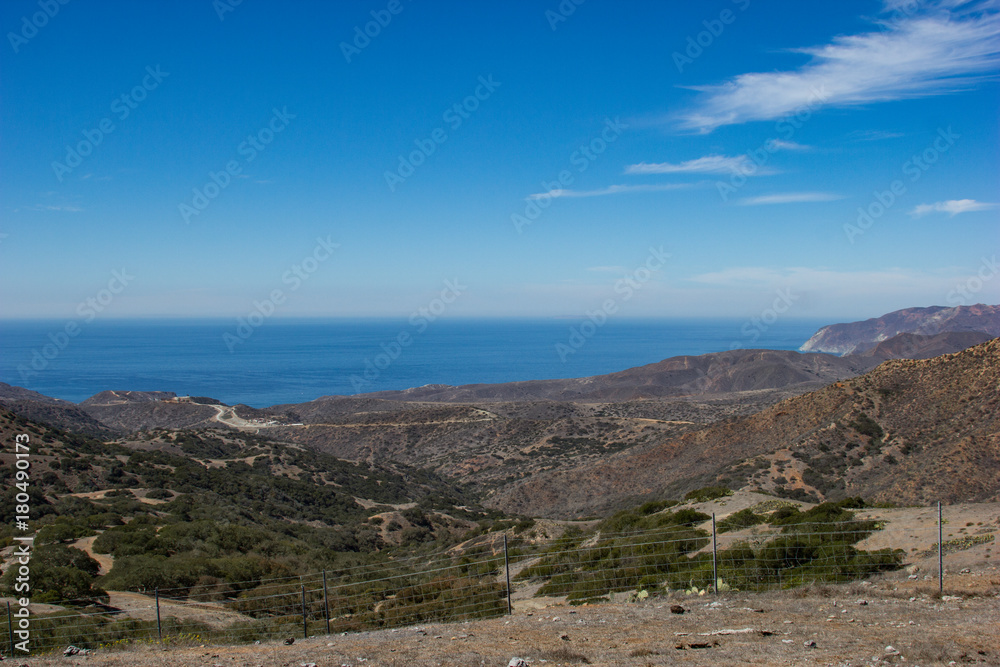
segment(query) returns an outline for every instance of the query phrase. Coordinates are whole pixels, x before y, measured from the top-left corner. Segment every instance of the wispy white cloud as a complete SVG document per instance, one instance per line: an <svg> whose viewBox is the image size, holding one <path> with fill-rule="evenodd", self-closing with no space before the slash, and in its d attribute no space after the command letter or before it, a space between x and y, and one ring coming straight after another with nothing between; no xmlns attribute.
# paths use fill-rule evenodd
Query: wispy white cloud
<svg viewBox="0 0 1000 667"><path fill-rule="evenodd" d="M813 57L811 61L798 69L774 72L757 72L741 74L720 85L694 87L703 94L693 110L681 116L680 123L684 128L708 132L720 126L754 121L778 119L803 108L815 109L823 106L842 107L949 93L966 88L983 79L1000 61L1000 18L995 0L982 3L946 1L924 4L910 13L901 12L902 2L891 2L884 7L896 13L879 25L883 30L836 37L830 44L793 50Z"/></svg>
<svg viewBox="0 0 1000 667"><path fill-rule="evenodd" d="M16 210L42 211L63 212L80 212L84 209L80 207L71 205L51 205L37 204L35 205L22 207Z"/></svg>
<svg viewBox="0 0 1000 667"><path fill-rule="evenodd" d="M961 213L986 210L995 208L999 205L997 203L980 202L970 199L964 199L960 200L951 200L929 204L921 204L915 207L910 213L910 216L919 217L932 213L946 213L951 217Z"/></svg>
<svg viewBox="0 0 1000 667"><path fill-rule="evenodd" d="M757 205L780 204L835 201L845 197L836 193L822 192L791 192L745 198L738 202L743 205Z"/></svg>
<svg viewBox="0 0 1000 667"><path fill-rule="evenodd" d="M856 130L846 134L847 138L853 141L876 141L901 137L905 136L903 133L877 130Z"/></svg>
<svg viewBox="0 0 1000 667"><path fill-rule="evenodd" d="M611 185L605 188L593 190L578 190L556 189L543 193L530 194L526 199L533 200L552 198L573 198L603 196L608 195L674 190L690 188L694 184L682 183L674 183L670 184Z"/></svg>
<svg viewBox="0 0 1000 667"><path fill-rule="evenodd" d="M812 147L795 142L776 139L772 139L767 143L767 148L771 153L780 150L788 150L799 151L810 150Z"/></svg>
<svg viewBox="0 0 1000 667"><path fill-rule="evenodd" d="M719 174L767 175L780 173L775 169L761 165L748 154L731 156L713 154L678 163L663 162L659 163L648 163L644 162L627 166L625 170L626 174L667 174L686 173ZM794 142L777 139L770 139L762 146L769 154L781 151L808 151L811 147Z"/></svg>
<svg viewBox="0 0 1000 667"><path fill-rule="evenodd" d="M641 163L630 165L624 170L626 174L659 174L682 173L705 173L720 174L741 173L746 170L749 160L745 155L735 156L710 155L675 164L666 162L660 163Z"/></svg>

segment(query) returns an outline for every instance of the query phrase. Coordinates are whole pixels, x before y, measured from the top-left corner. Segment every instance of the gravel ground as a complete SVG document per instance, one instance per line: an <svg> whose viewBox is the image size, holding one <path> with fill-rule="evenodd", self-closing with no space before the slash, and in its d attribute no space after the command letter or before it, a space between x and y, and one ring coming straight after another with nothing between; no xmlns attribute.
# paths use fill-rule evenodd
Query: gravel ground
<svg viewBox="0 0 1000 667"><path fill-rule="evenodd" d="M575 607L564 605L516 612L513 616L476 622L426 625L393 630L297 639L290 647L278 642L249 646L149 647L84 656L33 658L11 663L38 667L61 665L244 667L299 667L304 665L368 667L381 665L488 666L504 667L515 656L532 665L623 665L640 667L666 665L922 665L1000 665L1000 574L995 566L984 566L962 577L953 577L942 598L931 583L898 577L881 581L760 594L730 593L717 597L652 597L640 602ZM671 606L679 604L687 611L682 614L671 613Z"/></svg>

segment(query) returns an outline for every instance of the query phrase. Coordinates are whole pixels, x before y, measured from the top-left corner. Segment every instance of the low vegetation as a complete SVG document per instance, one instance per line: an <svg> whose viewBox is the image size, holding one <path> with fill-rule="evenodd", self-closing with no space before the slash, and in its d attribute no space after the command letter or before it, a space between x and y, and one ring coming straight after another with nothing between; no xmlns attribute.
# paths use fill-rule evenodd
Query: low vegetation
<svg viewBox="0 0 1000 667"><path fill-rule="evenodd" d="M551 546L538 563L521 572L519 579L546 579L537 595L565 595L570 600L583 601L605 597L612 593L641 589L660 593L672 590L704 590L713 587L713 571L718 570L717 586L741 590L759 590L776 586L789 587L810 583L850 581L900 567L904 556L901 550L862 551L853 546L879 528L876 522L856 520L851 510L866 506L858 497L822 504L805 511L780 504L767 515L749 508L732 514L716 526L720 533L765 524L769 531L718 551L714 566L709 533L704 526L711 517L690 509L644 513L637 510L620 512L587 532L570 532ZM707 494L693 494L691 501L709 495L720 497L729 495L717 490Z"/></svg>
<svg viewBox="0 0 1000 667"><path fill-rule="evenodd" d="M152 636L153 622L114 614L107 591L131 591L183 603L212 604L232 615L224 631L197 621L170 619L163 632L172 637L199 637L201 641L254 641L297 632L303 622L321 632L327 614L334 632L496 616L508 609L501 533L506 535L514 563L532 559L515 581L536 583L538 596L562 596L576 604L636 590L651 596L671 591L750 590L857 579L900 567L901 551L863 552L855 545L880 527L875 522L856 519L853 511L865 505L857 497L825 503L803 511L777 498L734 513L718 522L718 533L741 531L742 539L713 554L710 516L685 505L726 499L734 491L717 484L687 492L682 500L654 500L566 530L552 542L536 521L483 509L474 494L431 473L397 464L352 463L301 446L221 431L152 431L139 440L104 443L27 423L14 423L17 430L30 429L35 444L30 500L37 530L33 568L33 601L59 603L67 610L37 616L36 637L68 637L81 646L117 645ZM1 506L0 543L12 545L12 503ZM13 574L0 578L0 590L12 592ZM112 564L106 573L95 556ZM859 416L861 428L876 432ZM567 437L555 444L578 444Z"/></svg>
<svg viewBox="0 0 1000 667"><path fill-rule="evenodd" d="M451 544L477 522L492 523L503 515L480 507L474 496L428 472L400 465L384 466L353 463L297 446L273 442L251 435L209 431L153 432L140 442L103 443L10 417L10 426L29 433L33 445L32 477L39 481L28 487L36 547L32 561L35 602L69 600L81 607L105 600L104 590L145 592L182 589L196 596L220 599L239 595L270 579L385 560L394 555L436 551ZM14 466L5 464L0 470L4 501L0 503L0 547L12 544L16 487L8 482ZM94 536L92 552L112 557L111 571L100 575L98 562L74 546L79 539ZM396 530L380 525L382 512L397 515ZM0 582L0 591L12 593L12 569Z"/></svg>

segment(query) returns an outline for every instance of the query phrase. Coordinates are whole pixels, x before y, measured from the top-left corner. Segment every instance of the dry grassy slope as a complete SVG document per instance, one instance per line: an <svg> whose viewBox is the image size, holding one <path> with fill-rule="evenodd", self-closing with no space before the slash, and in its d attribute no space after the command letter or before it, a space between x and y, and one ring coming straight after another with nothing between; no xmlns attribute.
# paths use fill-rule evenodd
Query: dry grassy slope
<svg viewBox="0 0 1000 667"><path fill-rule="evenodd" d="M888 361L870 373L846 384L856 392L856 400L873 406L873 416L886 431L885 441L913 451L897 458L899 464L884 467L884 472L870 472L859 481L858 488L868 497L918 504L940 499L947 502L1000 499L1000 338L958 353L923 361Z"/></svg>
<svg viewBox="0 0 1000 667"><path fill-rule="evenodd" d="M75 404L68 401L53 398L34 391L0 382L0 405L28 419L48 424L57 428L94 436L104 436L112 434L112 430L108 428L82 410Z"/></svg>
<svg viewBox="0 0 1000 667"><path fill-rule="evenodd" d="M546 418L540 415L533 419L478 411L464 412L444 420L422 420L408 423L383 421L366 424L313 424L306 427L277 428L269 431L271 435L306 445L342 458L375 461L394 460L430 469L436 472L489 486L494 486L572 461L596 460L625 447L644 443L668 433L676 434L694 427L689 424L677 424L645 419L594 416L588 409L574 408L570 414Z"/></svg>
<svg viewBox="0 0 1000 667"><path fill-rule="evenodd" d="M112 437L116 432L75 405L70 403L56 403L44 401L2 398L0 404L15 413L33 421L43 423L59 429L88 435L94 437Z"/></svg>
<svg viewBox="0 0 1000 667"><path fill-rule="evenodd" d="M372 461L396 460L479 485L483 488L495 488L548 469L604 458L625 448L655 442L731 416L752 414L794 392L787 390L772 390L711 397L697 401L658 399L620 403L574 403L543 401L482 403L478 405L444 405L437 403L370 404L367 411L352 414L342 410L341 400L322 400L307 404L311 409L296 413L307 425L268 429L266 434L283 440L300 443L345 459Z"/></svg>
<svg viewBox="0 0 1000 667"><path fill-rule="evenodd" d="M957 352L985 342L995 337L988 333L976 331L959 331L957 332L947 332L931 336L905 333L879 343L871 348L855 355L868 358L879 363L892 359L925 359Z"/></svg>
<svg viewBox="0 0 1000 667"><path fill-rule="evenodd" d="M212 419L218 412L211 406L191 403L173 403L156 400L145 402L100 404L83 402L80 406L86 413L103 424L121 433L126 433L157 428L179 429L218 426Z"/></svg>
<svg viewBox="0 0 1000 667"><path fill-rule="evenodd" d="M848 494L901 503L919 503L934 500L992 500L1000 497L1000 446L997 420L1000 413L1000 340L994 340L958 353L924 361L890 360L866 375L779 403L747 418L733 420L584 465L541 474L496 492L488 501L493 506L530 515L569 517L609 511L644 497L676 494L733 474L735 463L756 459L767 463L767 457L785 449L811 456L835 456L840 462L857 461L857 465L814 472L824 488L842 475L850 479L845 488L833 489L833 496ZM863 411L885 430L885 437L874 445L860 446L861 434L849 426ZM885 462L891 455L898 463Z"/></svg>

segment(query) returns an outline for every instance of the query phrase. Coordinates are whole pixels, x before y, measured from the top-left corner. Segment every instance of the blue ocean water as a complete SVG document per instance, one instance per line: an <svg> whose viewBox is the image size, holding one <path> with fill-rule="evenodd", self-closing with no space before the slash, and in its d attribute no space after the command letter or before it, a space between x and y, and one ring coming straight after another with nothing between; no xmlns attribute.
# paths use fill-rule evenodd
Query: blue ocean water
<svg viewBox="0 0 1000 667"><path fill-rule="evenodd" d="M430 323L382 319L268 320L242 338L233 319L220 320L100 320L76 323L75 335L68 335L66 321L0 321L0 380L76 403L102 390L174 391L179 395L209 396L231 404L242 403L257 407L307 401L326 395L346 395L435 384L495 383L522 380L581 377L618 371L679 355L694 355L745 347L795 350L827 321L782 319L768 326L741 320L699 319L612 319L599 327L568 319L512 319L442 320Z"/></svg>

